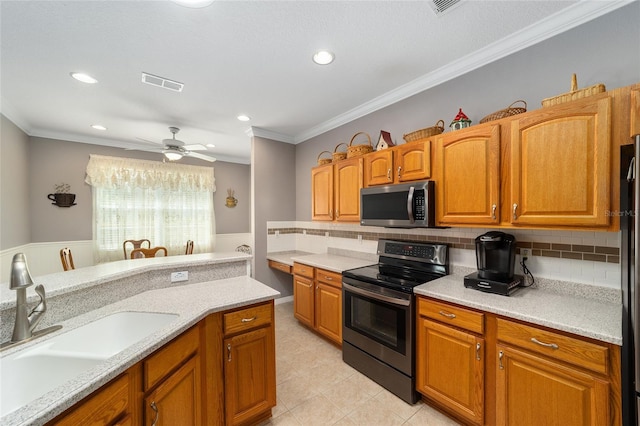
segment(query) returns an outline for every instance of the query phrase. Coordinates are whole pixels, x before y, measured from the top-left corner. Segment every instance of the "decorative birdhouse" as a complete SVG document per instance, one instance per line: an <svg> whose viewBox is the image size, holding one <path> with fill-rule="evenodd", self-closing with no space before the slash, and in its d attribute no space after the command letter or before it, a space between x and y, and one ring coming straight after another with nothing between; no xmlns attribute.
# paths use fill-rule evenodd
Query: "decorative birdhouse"
<svg viewBox="0 0 640 426"><path fill-rule="evenodd" d="M377 152L378 151L391 147L395 146L395 145L391 139L390 133L385 131L381 131L380 134L379 140L375 148Z"/></svg>
<svg viewBox="0 0 640 426"><path fill-rule="evenodd" d="M450 128L453 130L457 130L468 127L471 125L471 121L464 113L461 108L460 108L458 113L452 122L451 121Z"/></svg>

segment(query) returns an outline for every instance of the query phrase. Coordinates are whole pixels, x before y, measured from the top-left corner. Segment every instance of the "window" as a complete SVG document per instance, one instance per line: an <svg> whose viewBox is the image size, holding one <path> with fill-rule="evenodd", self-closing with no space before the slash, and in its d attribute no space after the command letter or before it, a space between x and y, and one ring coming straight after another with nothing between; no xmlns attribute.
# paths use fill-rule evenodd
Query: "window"
<svg viewBox="0 0 640 426"><path fill-rule="evenodd" d="M214 245L215 233L215 219L213 205L213 194L215 187L214 168L142 160L91 155L87 169L86 183L92 186L93 202L93 227L94 257L97 263L123 259L122 242L128 239L149 239L152 246L166 246L170 254L184 254L186 241L190 239L195 242L194 252L209 252Z"/></svg>

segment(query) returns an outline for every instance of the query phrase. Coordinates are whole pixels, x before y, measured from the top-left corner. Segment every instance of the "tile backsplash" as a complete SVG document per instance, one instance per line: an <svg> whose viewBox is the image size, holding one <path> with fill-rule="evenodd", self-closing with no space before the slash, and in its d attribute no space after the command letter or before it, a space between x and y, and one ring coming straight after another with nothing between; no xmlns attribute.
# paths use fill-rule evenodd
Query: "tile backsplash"
<svg viewBox="0 0 640 426"><path fill-rule="evenodd" d="M375 254L378 239L383 238L417 241L426 241L446 243L450 245L450 264L475 268L475 248L474 241L476 237L490 230L485 228L409 229L397 229L374 227L362 227L357 224L343 224L295 221L267 222L268 234L268 252L295 250L319 253L327 252L330 248L338 248ZM570 281L620 289L620 232L529 230L508 230L502 231L515 235L517 241L518 255L521 248L531 249L531 256L527 262L527 266L535 276L557 280Z"/></svg>

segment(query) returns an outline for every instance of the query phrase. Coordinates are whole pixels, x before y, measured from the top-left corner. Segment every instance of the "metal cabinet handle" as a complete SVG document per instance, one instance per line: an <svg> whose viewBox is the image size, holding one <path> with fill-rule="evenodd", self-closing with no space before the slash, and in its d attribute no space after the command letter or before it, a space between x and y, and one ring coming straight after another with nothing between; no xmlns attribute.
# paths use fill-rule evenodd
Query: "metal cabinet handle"
<svg viewBox="0 0 640 426"><path fill-rule="evenodd" d="M441 310L438 312L443 316L447 317L448 318L452 318L450 319L456 318L456 315L452 313L448 313Z"/></svg>
<svg viewBox="0 0 640 426"><path fill-rule="evenodd" d="M155 402L156 401L152 401L150 404L151 409L155 412L155 417L151 426L155 426L157 423L159 419L159 411Z"/></svg>
<svg viewBox="0 0 640 426"><path fill-rule="evenodd" d="M336 209L336 219L339 218L339 211L340 210Z"/></svg>
<svg viewBox="0 0 640 426"><path fill-rule="evenodd" d="M325 275L324 279L330 281L334 280L333 279L332 277L326 276Z"/></svg>
<svg viewBox="0 0 640 426"><path fill-rule="evenodd" d="M513 219L516 220L517 220L517 209L518 205L519 204L515 203L513 205Z"/></svg>
<svg viewBox="0 0 640 426"><path fill-rule="evenodd" d="M504 354L503 351L499 351L499 367L501 370L504 369L503 362L503 358Z"/></svg>
<svg viewBox="0 0 640 426"><path fill-rule="evenodd" d="M534 337L535 338L531 338L531 340L532 342L542 346L547 347L554 349L554 350L559 349L559 346L557 344L553 343L545 343L538 340Z"/></svg>
<svg viewBox="0 0 640 426"><path fill-rule="evenodd" d="M329 215L330 219L333 219L333 211L331 208L329 211Z"/></svg>
<svg viewBox="0 0 640 426"><path fill-rule="evenodd" d="M476 345L476 360L478 360L478 362L481 358L480 357L480 353L481 345L482 344L478 343Z"/></svg>
<svg viewBox="0 0 640 426"><path fill-rule="evenodd" d="M397 176L400 177L401 177L401 172L402 168L400 165L397 170Z"/></svg>
<svg viewBox="0 0 640 426"><path fill-rule="evenodd" d="M227 344L228 361L229 362L231 362L231 344Z"/></svg>
<svg viewBox="0 0 640 426"><path fill-rule="evenodd" d="M257 316L255 316L251 318L243 318L242 317L241 322L245 323L253 321L257 319Z"/></svg>
<svg viewBox="0 0 640 426"><path fill-rule="evenodd" d="M393 169L389 168L388 169L387 174L387 178L390 182L392 180L391 175L391 170Z"/></svg>
<svg viewBox="0 0 640 426"><path fill-rule="evenodd" d="M491 215L493 220L496 220L496 212L497 206L498 205L494 204L492 206L492 211Z"/></svg>

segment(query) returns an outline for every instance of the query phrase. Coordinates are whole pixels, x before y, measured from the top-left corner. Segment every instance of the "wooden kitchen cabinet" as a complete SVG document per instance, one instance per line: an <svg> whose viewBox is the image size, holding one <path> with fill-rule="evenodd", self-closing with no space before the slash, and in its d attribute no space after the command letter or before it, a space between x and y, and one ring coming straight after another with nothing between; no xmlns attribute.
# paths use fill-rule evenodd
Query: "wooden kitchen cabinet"
<svg viewBox="0 0 640 426"><path fill-rule="evenodd" d="M431 175L431 140L421 140L403 144L398 146L367 154L363 157L364 177L364 187L379 185L383 185L428 179Z"/></svg>
<svg viewBox="0 0 640 426"><path fill-rule="evenodd" d="M484 424L484 403L485 345L483 337L477 333L483 331L483 314L442 303L419 298L418 303L416 381L417 391L471 424Z"/></svg>
<svg viewBox="0 0 640 426"><path fill-rule="evenodd" d="M632 89L630 93L631 97L631 102L630 125L630 136L632 137L640 134L640 85L638 85Z"/></svg>
<svg viewBox="0 0 640 426"><path fill-rule="evenodd" d="M610 361L611 354L609 347L551 331L504 319L497 319L497 331L496 408L496 425L520 424L571 425L594 425L617 424L615 417L616 407L614 386L611 378L618 374Z"/></svg>
<svg viewBox="0 0 640 426"><path fill-rule="evenodd" d="M440 135L436 140L435 163L438 172L436 198L436 221L439 226L445 226L465 224L472 225L494 225L500 223L500 206L501 202L500 183L500 126L496 124L484 124Z"/></svg>
<svg viewBox="0 0 640 426"><path fill-rule="evenodd" d="M241 309L225 315L224 321L225 339L223 344L224 356L225 416L227 425L236 425L253 424L271 416L271 408L276 405L275 352L275 340L273 316L273 302L263 304Z"/></svg>
<svg viewBox="0 0 640 426"><path fill-rule="evenodd" d="M510 121L510 137L511 159L509 206L510 206L509 222L514 225L590 227L607 227L610 219L606 212L610 210L611 118L611 99L606 93L581 100L546 108Z"/></svg>
<svg viewBox="0 0 640 426"><path fill-rule="evenodd" d="M312 220L326 221L360 222L360 190L363 185L363 162L361 157L355 157L350 159L342 160L326 165L314 167L312 171Z"/></svg>
<svg viewBox="0 0 640 426"><path fill-rule="evenodd" d="M342 275L334 272L297 263L294 263L294 316L303 324L313 329L321 335L338 344L342 345ZM299 275L303 273L307 276Z"/></svg>

